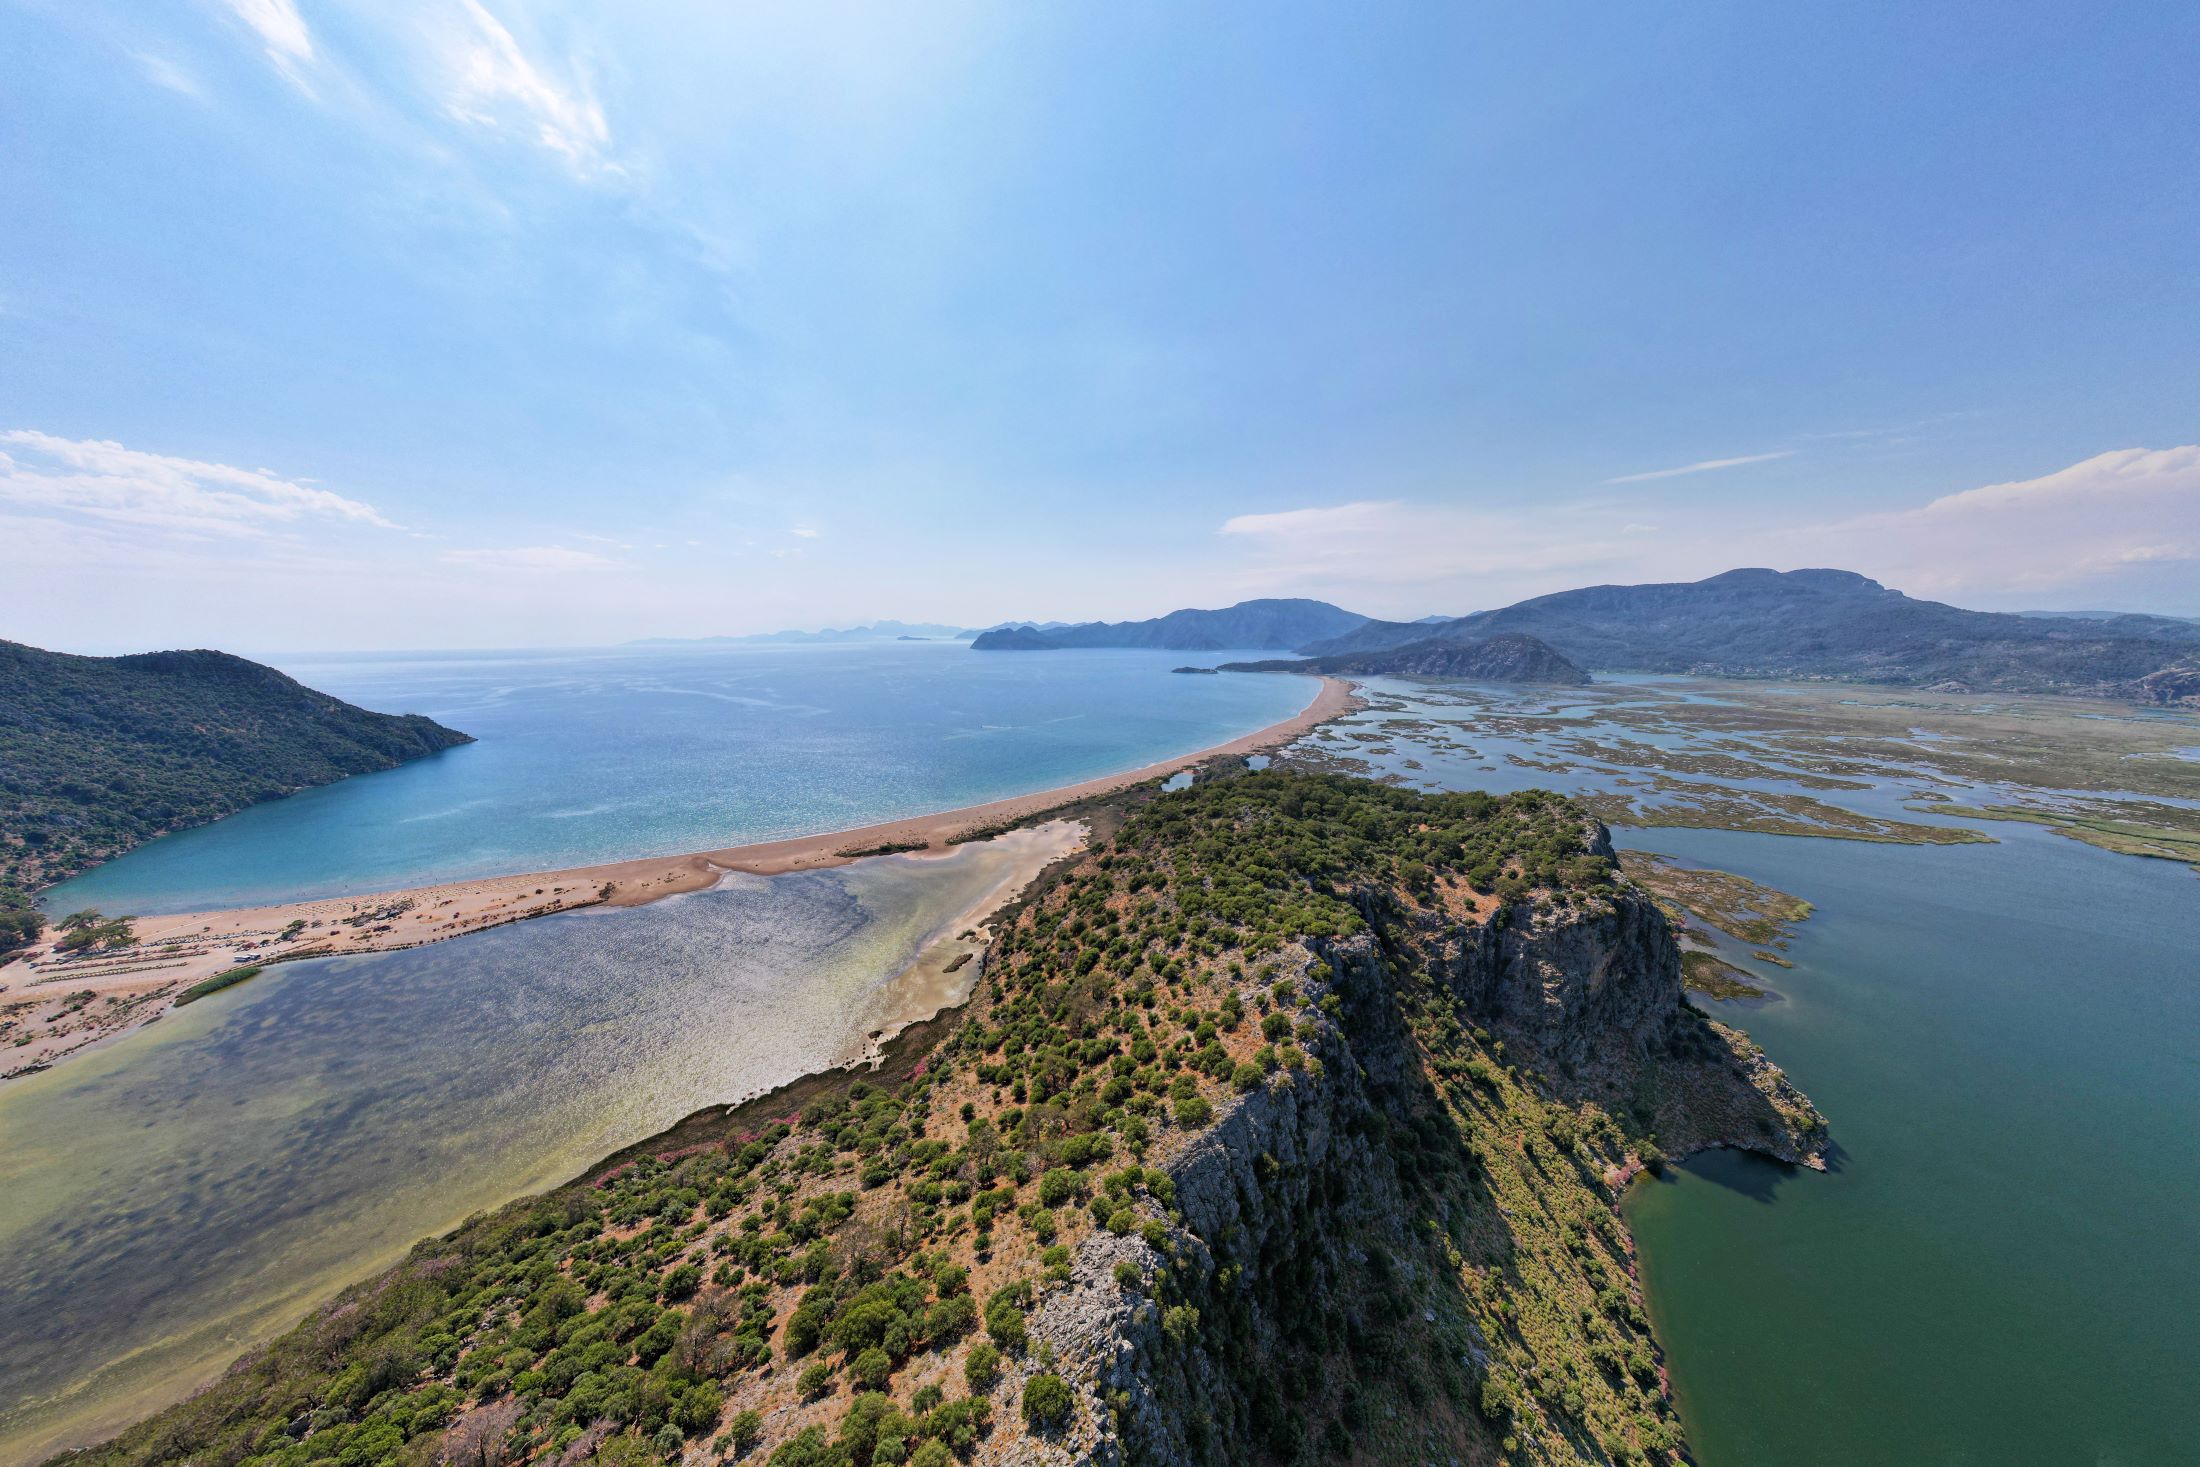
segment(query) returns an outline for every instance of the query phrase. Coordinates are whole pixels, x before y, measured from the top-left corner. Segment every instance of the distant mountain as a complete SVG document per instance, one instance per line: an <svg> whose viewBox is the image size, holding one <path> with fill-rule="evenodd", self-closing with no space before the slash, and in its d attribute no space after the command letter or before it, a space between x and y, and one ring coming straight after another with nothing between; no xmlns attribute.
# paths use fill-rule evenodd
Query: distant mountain
<svg viewBox="0 0 2200 1467"><path fill-rule="evenodd" d="M840 629L788 630L766 633L685 638L665 637L642 639L626 644L632 646L816 644L859 641L961 639L977 635L973 630L945 624L905 623L891 618L870 624Z"/></svg>
<svg viewBox="0 0 2200 1467"><path fill-rule="evenodd" d="M1280 671L1345 675L1461 678L1489 682L1583 685L1592 681L1587 673L1536 637L1514 633L1473 641L1430 639L1384 649L1328 655L1300 660L1272 660L1221 664L1221 671Z"/></svg>
<svg viewBox="0 0 2200 1467"><path fill-rule="evenodd" d="M1113 623L1095 622L1038 630L1024 624L982 634L973 643L974 650L1029 650L1087 648L1148 648L1191 651L1239 649L1289 649L1314 640L1336 637L1367 623L1368 619L1321 601L1302 599L1257 599L1216 610L1183 609L1151 620Z"/></svg>
<svg viewBox="0 0 2200 1467"><path fill-rule="evenodd" d="M1581 667L1737 677L1828 678L1951 688L2164 699L2186 682L2181 677L2146 679L2167 669L2183 670L2200 650L2200 626L2174 618L2123 614L2104 621L1979 612L1911 598L1852 572L1819 569L1788 572L1743 568L1697 582L1592 587L1549 595L1436 624L1375 622L1300 647L1312 657L1378 651L1430 640L1473 641L1512 631L1539 638Z"/></svg>
<svg viewBox="0 0 2200 1467"><path fill-rule="evenodd" d="M1018 626L989 631L982 634L973 642L973 650L1004 651L1061 651L1060 646L1046 635L1031 628Z"/></svg>
<svg viewBox="0 0 2200 1467"><path fill-rule="evenodd" d="M216 651L170 651L109 658L73 656L0 641L0 888L26 894L167 831L205 823L257 802L399 763L473 740L424 716L373 713L308 688L272 668Z"/></svg>

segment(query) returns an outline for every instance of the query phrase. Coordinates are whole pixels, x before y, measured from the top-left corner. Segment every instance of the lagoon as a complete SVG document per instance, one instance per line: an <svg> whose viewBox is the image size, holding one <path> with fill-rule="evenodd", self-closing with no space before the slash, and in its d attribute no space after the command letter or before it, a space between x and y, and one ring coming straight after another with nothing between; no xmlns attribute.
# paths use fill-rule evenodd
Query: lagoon
<svg viewBox="0 0 2200 1467"><path fill-rule="evenodd" d="M156 1026L0 1090L0 1463L35 1461L50 1449L94 1439L186 1394L244 1348L294 1323L310 1306L476 1211L555 1184L704 1106L734 1101L856 1055L868 1033L894 1019L888 986L1059 849L1072 832L1059 826L961 846L945 856L891 856L770 878L732 873L715 888L632 909L600 908L536 919L412 950L287 964L169 1015Z"/></svg>

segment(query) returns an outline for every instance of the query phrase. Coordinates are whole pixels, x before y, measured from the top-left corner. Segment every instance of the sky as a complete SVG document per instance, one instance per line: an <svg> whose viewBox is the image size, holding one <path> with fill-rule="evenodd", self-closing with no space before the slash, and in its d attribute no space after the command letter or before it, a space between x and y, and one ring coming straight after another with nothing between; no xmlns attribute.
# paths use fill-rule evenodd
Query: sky
<svg viewBox="0 0 2200 1467"><path fill-rule="evenodd" d="M1125 618L1261 595L1315 595L1375 616L1458 614L1580 584L1690 579L1739 565L1853 568L1911 593L1986 608L2200 610L2200 6L2173 4L1306 6L1282 3L560 4L542 0L0 0L0 637L82 652L200 644L244 652L587 644L871 621Z"/></svg>

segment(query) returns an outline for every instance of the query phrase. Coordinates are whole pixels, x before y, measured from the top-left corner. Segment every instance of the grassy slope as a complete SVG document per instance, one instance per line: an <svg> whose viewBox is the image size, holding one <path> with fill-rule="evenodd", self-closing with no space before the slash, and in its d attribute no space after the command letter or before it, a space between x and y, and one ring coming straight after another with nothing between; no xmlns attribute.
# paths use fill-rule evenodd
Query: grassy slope
<svg viewBox="0 0 2200 1467"><path fill-rule="evenodd" d="M1116 1427L1128 1403L1102 1395L1032 1327L1083 1260L1134 1251L1113 1279L1163 1339L1153 1373L1184 1461L1391 1460L1437 1449L1475 1461L1677 1460L1678 1441L1614 1203L1627 1170L1706 1078L1725 1083L1739 1063L1732 1039L1684 1010L1662 1029L1671 1059L1587 1079L1545 1076L1475 1023L1433 973L1435 942L1461 922L1562 920L1630 901L1575 808L1550 796L1428 796L1335 777L1273 773L1214 781L1143 805L1098 851L1023 899L964 1015L899 1048L882 1078L826 1077L682 1128L573 1185L472 1221L324 1309L198 1396L84 1456L102 1463L632 1462L746 1457L783 1466L1052 1460ZM1274 1158L1243 1160L1296 1209L1270 1257L1237 1258L1230 1236L1196 1237L1176 1205L1177 1169L1206 1133L1259 1105L1324 1091L1371 1164L1360 1174L1283 1175ZM1321 953L1380 952L1375 984L1328 983Z"/></svg>

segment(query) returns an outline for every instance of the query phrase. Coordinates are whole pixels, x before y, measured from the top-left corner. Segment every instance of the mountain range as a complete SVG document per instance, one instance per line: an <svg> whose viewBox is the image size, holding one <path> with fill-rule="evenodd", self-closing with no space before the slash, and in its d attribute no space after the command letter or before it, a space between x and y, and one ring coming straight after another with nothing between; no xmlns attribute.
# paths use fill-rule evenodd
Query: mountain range
<svg viewBox="0 0 2200 1467"><path fill-rule="evenodd" d="M1459 617L1396 622L1367 619L1325 602L1258 600L1215 611L1181 611L1145 622L1091 623L1045 632L986 634L972 644L979 650L1049 650L1073 647L1156 647L1182 650L1289 649L1314 659L1369 654L1431 643L1473 643L1510 633L1533 637L1578 668L1749 678L1849 680L1959 690L2096 695L2166 703L2200 699L2200 624L2185 618L2124 613L2077 616L1980 612L1910 597L1856 573L1831 569L1737 569L1696 582L1598 586L1565 591Z"/></svg>
<svg viewBox="0 0 2200 1467"><path fill-rule="evenodd" d="M627 644L634 646L801 645L898 639L911 640L966 640L978 634L973 630L947 624L905 623L891 618L853 627L810 630L785 630L763 633L682 638L668 637L644 638Z"/></svg>
<svg viewBox="0 0 2200 1467"><path fill-rule="evenodd" d="M1145 621L1096 622L1050 627L1021 622L981 634L973 641L973 650L1057 650L1079 648L1139 648L1193 651L1241 650L1290 650L1318 640L1337 637L1369 623L1370 619L1314 599L1257 599L1216 610L1185 609Z"/></svg>

